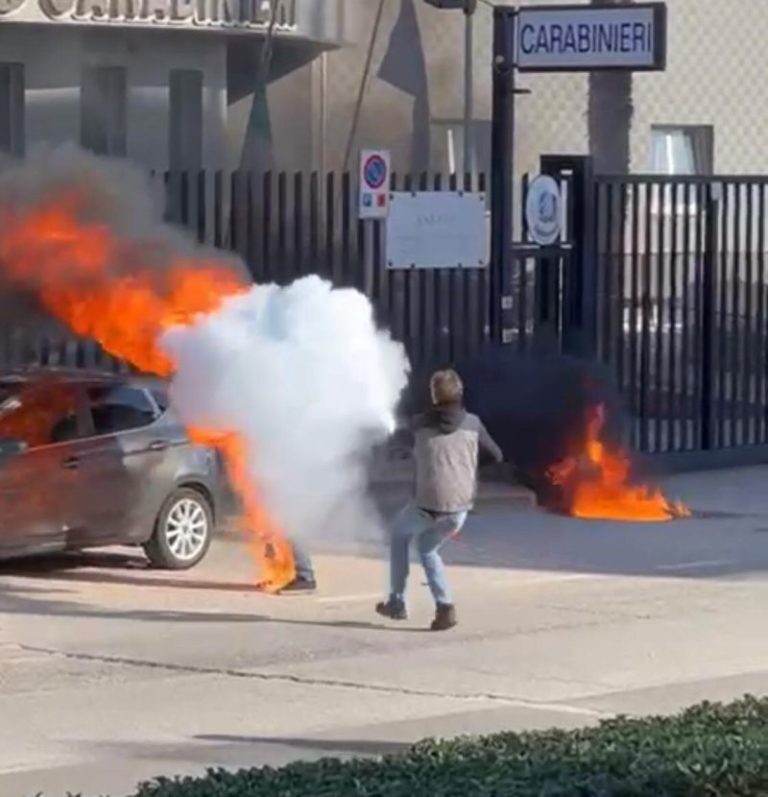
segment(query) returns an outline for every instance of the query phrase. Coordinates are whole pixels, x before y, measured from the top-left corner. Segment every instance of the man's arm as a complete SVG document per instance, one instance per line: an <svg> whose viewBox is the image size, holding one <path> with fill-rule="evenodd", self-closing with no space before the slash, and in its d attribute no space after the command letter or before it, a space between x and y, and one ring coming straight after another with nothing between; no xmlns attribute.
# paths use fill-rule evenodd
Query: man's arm
<svg viewBox="0 0 768 797"><path fill-rule="evenodd" d="M415 430L419 423L419 416L408 419L398 427L392 436L391 441L394 446L405 448L413 448L415 441Z"/></svg>
<svg viewBox="0 0 768 797"><path fill-rule="evenodd" d="M504 462L504 456L502 450L490 435L481 421L479 421L479 426L478 430L479 438L479 445L481 452L498 464Z"/></svg>

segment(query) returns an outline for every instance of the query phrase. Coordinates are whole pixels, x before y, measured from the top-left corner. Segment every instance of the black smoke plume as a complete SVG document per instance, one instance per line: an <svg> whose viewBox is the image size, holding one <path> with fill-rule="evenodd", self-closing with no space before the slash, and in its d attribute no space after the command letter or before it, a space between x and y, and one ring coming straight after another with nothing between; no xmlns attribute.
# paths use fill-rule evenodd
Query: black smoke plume
<svg viewBox="0 0 768 797"><path fill-rule="evenodd" d="M497 346L472 359L451 364L459 371L465 384L465 399L468 410L479 415L489 432L503 449L506 459L513 467L516 480L536 491L540 503L554 509L563 509L567 499L547 476L547 469L566 457L576 455L583 450L589 414L600 403L604 408L606 421L601 437L605 443L621 444L625 426L620 395L613 385L608 372L599 364L559 354L545 353L519 355ZM407 400L407 411L412 412L421 410L428 400L429 371L421 371L414 374Z"/></svg>

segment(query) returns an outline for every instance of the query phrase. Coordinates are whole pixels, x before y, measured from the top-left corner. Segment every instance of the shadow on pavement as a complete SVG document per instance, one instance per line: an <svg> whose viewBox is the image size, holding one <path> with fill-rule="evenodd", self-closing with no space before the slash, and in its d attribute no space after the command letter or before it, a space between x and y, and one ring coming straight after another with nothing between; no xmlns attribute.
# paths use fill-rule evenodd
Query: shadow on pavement
<svg viewBox="0 0 768 797"><path fill-rule="evenodd" d="M0 614L89 619L109 619L141 622L219 624L237 623L246 624L270 624L292 626L303 626L397 633L426 633L428 629L389 623L339 620L305 620L253 613L235 613L223 611L161 610L126 608L122 609L69 600L61 596L72 595L72 591L61 589L52 589L46 586L38 588L0 582Z"/></svg>
<svg viewBox="0 0 768 797"><path fill-rule="evenodd" d="M271 745L289 747L304 750L321 751L325 753L344 753L352 755L384 755L401 753L410 749L413 744L392 742L355 740L337 740L302 738L290 738L226 735L195 735L194 740L214 743L250 745L258 746Z"/></svg>
<svg viewBox="0 0 768 797"><path fill-rule="evenodd" d="M443 546L443 556L449 565L482 568L511 569L603 575L619 575L701 579L751 577L768 572L768 536L765 515L705 510L691 518L659 523L639 523L583 520L552 514L536 508L512 510L502 502L486 502L473 511L461 536ZM197 570L171 575L151 569L142 556L108 551L69 554L5 563L0 567L0 578L4 575L51 581L125 585L152 588L237 593L259 593L255 583L200 577ZM311 553L338 554L382 561L388 557L387 547L380 539L334 540L331 535L309 546ZM240 538L234 535L218 540L218 546L240 545Z"/></svg>
<svg viewBox="0 0 768 797"><path fill-rule="evenodd" d="M86 552L80 553L62 554L3 563L0 567L0 577L4 575L44 580L69 581L80 583L111 584L184 590L194 590L244 593L248 592L261 593L255 582L239 582L208 580L189 577L190 571L173 576L163 575L163 571L153 570L142 556L109 552Z"/></svg>

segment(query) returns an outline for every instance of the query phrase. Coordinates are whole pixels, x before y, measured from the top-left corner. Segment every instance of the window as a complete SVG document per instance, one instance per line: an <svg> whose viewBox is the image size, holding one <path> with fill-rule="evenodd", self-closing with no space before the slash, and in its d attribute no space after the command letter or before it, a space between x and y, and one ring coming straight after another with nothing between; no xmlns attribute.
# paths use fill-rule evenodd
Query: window
<svg viewBox="0 0 768 797"><path fill-rule="evenodd" d="M151 424L156 418L155 410L145 390L122 386L113 386L93 387L88 389L88 397L94 428L96 435L105 435L139 428Z"/></svg>
<svg viewBox="0 0 768 797"><path fill-rule="evenodd" d="M651 171L658 174L679 175L703 175L712 173L714 166L714 132L712 126L681 126L660 125L651 127Z"/></svg>
<svg viewBox="0 0 768 797"><path fill-rule="evenodd" d="M25 82L24 65L19 63L0 63L0 151L17 156L24 156L25 142Z"/></svg>
<svg viewBox="0 0 768 797"><path fill-rule="evenodd" d="M81 92L81 144L85 148L99 155L126 156L126 72L123 67L87 67L83 73Z"/></svg>
<svg viewBox="0 0 768 797"><path fill-rule="evenodd" d="M483 172L490 162L491 122L480 118L473 120L470 131L472 138L470 152L471 163L463 164L464 156L465 122L461 119L432 119L431 128L436 134L433 139L439 148L444 143L445 160L444 167L452 174L475 170Z"/></svg>
<svg viewBox="0 0 768 797"><path fill-rule="evenodd" d="M170 109L169 134L169 167L174 170L198 170L202 168L203 96L203 73L197 70L171 70L170 75L169 101Z"/></svg>
<svg viewBox="0 0 768 797"><path fill-rule="evenodd" d="M73 388L64 385L53 388L30 389L7 398L0 409L0 438L24 441L30 448L77 439L81 434L81 428L79 423L77 393Z"/></svg>
<svg viewBox="0 0 768 797"><path fill-rule="evenodd" d="M169 398L167 392L159 388L153 388L151 393L161 413L164 413L168 408L170 404Z"/></svg>

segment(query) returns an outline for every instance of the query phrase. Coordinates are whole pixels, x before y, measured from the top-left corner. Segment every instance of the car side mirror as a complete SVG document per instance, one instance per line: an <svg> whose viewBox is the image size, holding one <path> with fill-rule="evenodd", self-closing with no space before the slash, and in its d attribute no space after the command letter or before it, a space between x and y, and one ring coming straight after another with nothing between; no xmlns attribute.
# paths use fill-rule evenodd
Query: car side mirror
<svg viewBox="0 0 768 797"><path fill-rule="evenodd" d="M0 438L0 458L9 458L24 453L28 447L26 442L20 439L6 438Z"/></svg>

